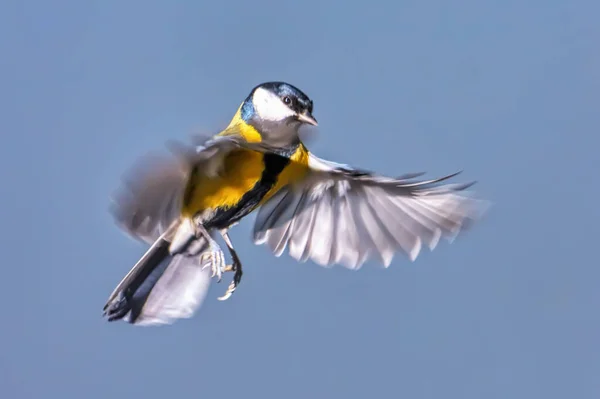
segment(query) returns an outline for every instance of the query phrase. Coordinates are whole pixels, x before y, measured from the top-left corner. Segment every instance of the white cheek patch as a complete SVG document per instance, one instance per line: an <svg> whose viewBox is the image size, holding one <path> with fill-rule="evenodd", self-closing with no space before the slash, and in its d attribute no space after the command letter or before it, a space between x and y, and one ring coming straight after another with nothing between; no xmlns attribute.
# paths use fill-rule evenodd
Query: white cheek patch
<svg viewBox="0 0 600 399"><path fill-rule="evenodd" d="M280 98L274 94L262 88L258 88L254 93L253 98L253 103L257 116L262 119L275 122L280 121L295 115L294 112L286 106Z"/></svg>

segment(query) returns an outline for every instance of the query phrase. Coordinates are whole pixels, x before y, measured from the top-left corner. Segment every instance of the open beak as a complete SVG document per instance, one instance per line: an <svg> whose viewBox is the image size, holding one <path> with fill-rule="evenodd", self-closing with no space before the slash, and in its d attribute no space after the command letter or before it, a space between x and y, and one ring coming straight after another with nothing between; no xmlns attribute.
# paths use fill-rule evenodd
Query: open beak
<svg viewBox="0 0 600 399"><path fill-rule="evenodd" d="M302 113L304 114L299 114L298 113L297 118L300 122L309 124L314 126L318 126L318 124L316 120L311 114L307 113Z"/></svg>

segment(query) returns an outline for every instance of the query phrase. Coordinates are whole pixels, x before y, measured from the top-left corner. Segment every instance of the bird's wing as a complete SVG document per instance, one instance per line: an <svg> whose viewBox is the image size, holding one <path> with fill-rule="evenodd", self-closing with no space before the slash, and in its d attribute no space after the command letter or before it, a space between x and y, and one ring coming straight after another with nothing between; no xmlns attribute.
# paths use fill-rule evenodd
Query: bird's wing
<svg viewBox="0 0 600 399"><path fill-rule="evenodd" d="M193 166L200 168L209 167L209 162L219 162L218 154L224 154L236 148L243 147L258 150L261 149L243 141L239 136L233 135L226 136L196 136L191 145L172 142L168 145L171 153L167 155L150 155L142 158L126 173L120 186L113 197L111 203L110 211L116 223L131 236L151 244L155 242L168 228L180 214L185 189Z"/></svg>
<svg viewBox="0 0 600 399"><path fill-rule="evenodd" d="M344 165L323 160L311 154L309 160L310 173L301 181L285 187L259 209L254 228L254 241L258 244L266 243L278 257L287 249L292 257L302 262L310 259L323 266L338 264L355 270L371 258L379 259L387 268L397 250L403 252L412 260L416 259L424 243L431 251L443 236L451 240L472 222L480 217L488 206L488 202L475 199L464 190L474 184L439 184L457 174L433 180L423 181L413 180L423 173L406 175L395 178L382 177Z"/></svg>

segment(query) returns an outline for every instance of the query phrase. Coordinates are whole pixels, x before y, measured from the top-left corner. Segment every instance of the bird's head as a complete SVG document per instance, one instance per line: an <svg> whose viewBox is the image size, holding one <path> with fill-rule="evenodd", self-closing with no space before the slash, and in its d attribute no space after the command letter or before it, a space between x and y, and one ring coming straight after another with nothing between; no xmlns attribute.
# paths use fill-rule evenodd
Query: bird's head
<svg viewBox="0 0 600 399"><path fill-rule="evenodd" d="M313 103L307 95L292 85L282 82L268 82L256 86L242 104L239 117L246 123L258 131L263 140L282 145L297 139L298 135L298 129L303 125L310 125L317 126L317 121L312 115Z"/></svg>

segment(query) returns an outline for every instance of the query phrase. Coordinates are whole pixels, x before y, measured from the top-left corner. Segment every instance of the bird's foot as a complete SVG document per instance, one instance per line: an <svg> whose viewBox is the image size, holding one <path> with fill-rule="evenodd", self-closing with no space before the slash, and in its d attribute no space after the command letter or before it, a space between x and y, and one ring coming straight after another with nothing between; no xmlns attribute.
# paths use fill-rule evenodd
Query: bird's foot
<svg viewBox="0 0 600 399"><path fill-rule="evenodd" d="M233 270L234 274L233 279L224 295L217 299L221 301L224 301L231 297L234 292L237 288L241 280L242 274L243 274L242 270L241 263L235 262L231 265L227 265L224 270L228 272Z"/></svg>
<svg viewBox="0 0 600 399"><path fill-rule="evenodd" d="M211 268L211 278L217 277L217 282L220 282L222 278L222 274L226 271L226 267L225 256L223 252L220 248L216 243L211 243L209 249L202 254L200 260L201 264L203 264L202 269L203 270L209 267Z"/></svg>

